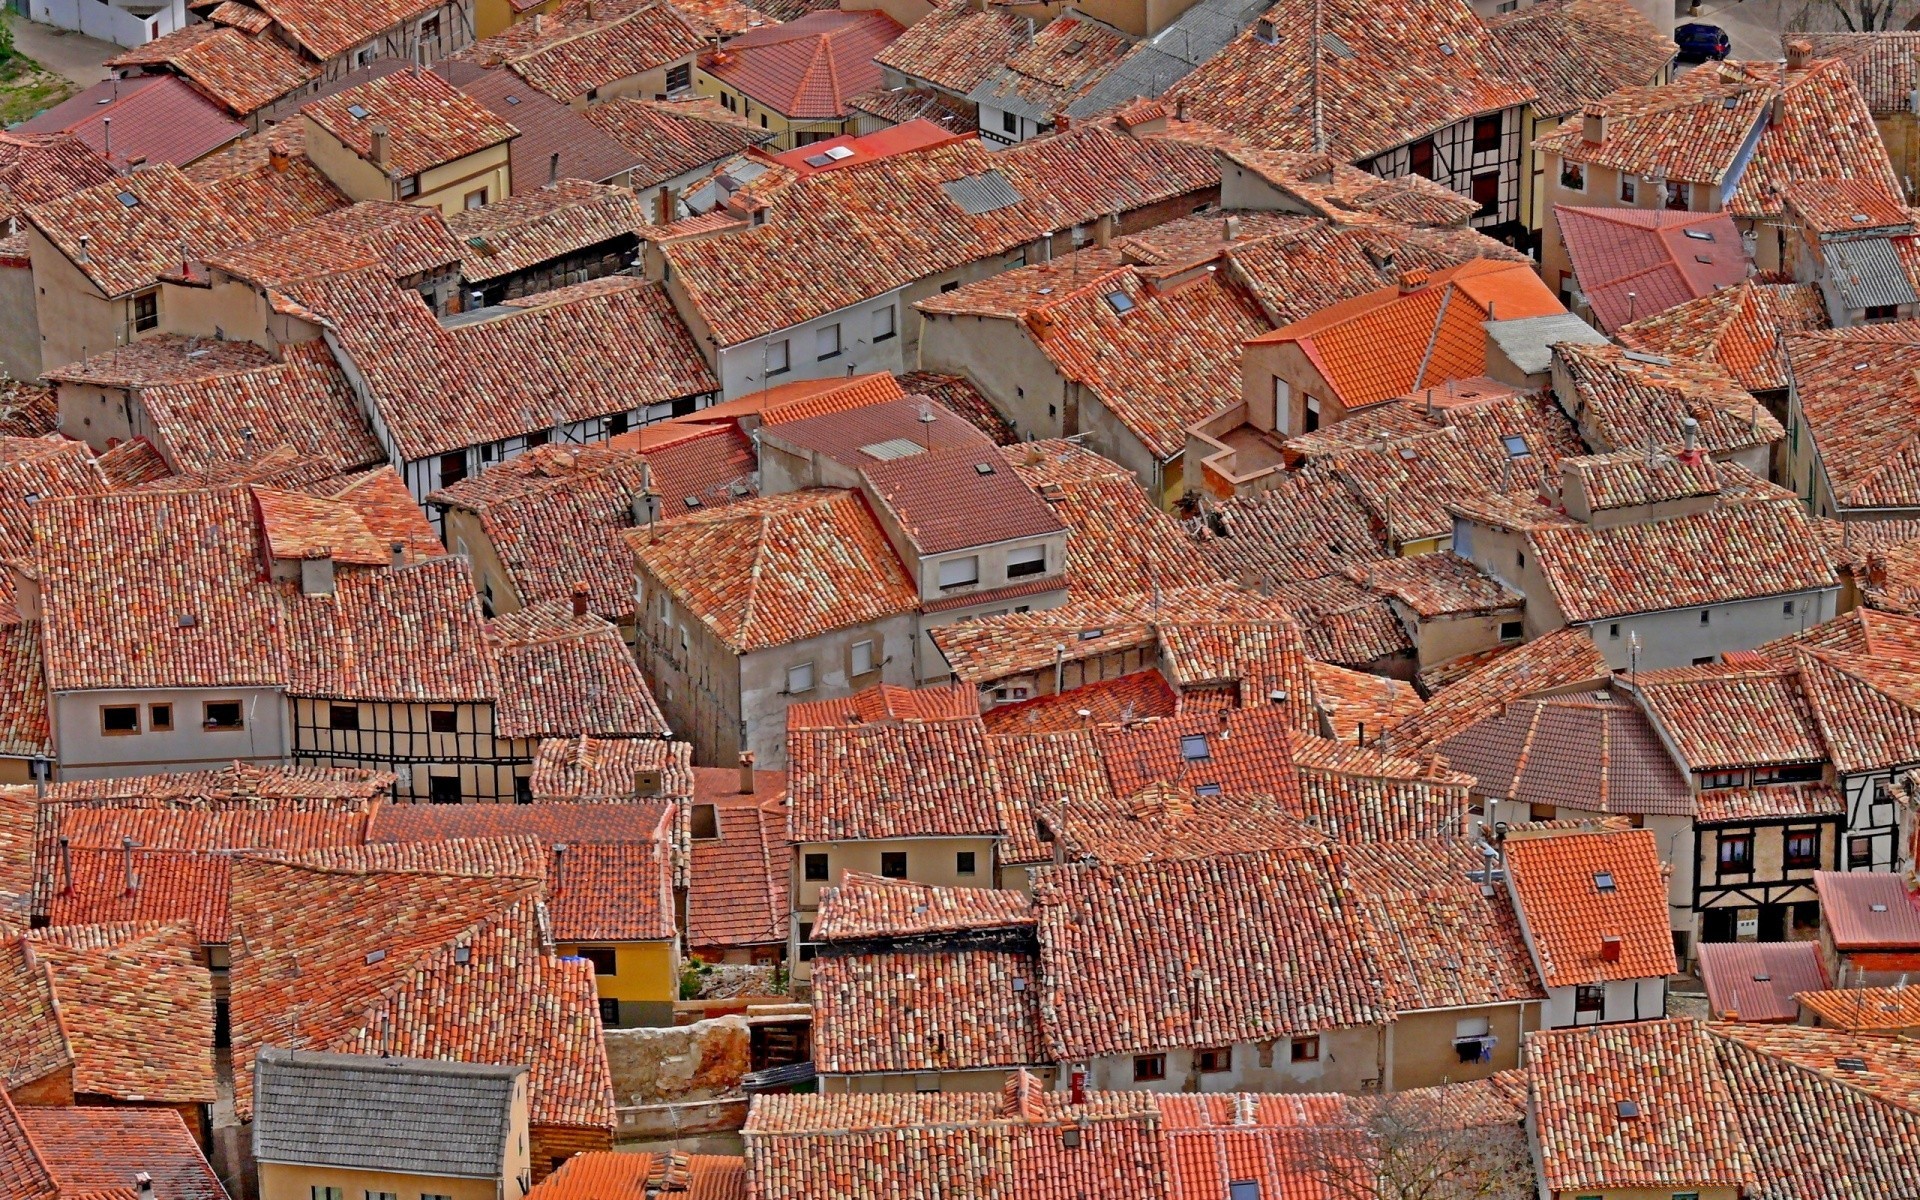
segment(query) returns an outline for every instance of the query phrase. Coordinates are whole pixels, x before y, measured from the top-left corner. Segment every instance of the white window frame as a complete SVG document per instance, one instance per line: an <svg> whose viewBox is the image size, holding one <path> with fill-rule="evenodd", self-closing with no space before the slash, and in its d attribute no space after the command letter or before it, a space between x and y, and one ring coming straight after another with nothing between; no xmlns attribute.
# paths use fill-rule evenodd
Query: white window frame
<svg viewBox="0 0 1920 1200"><path fill-rule="evenodd" d="M788 373L791 369L790 344L787 338L768 342L765 348L766 374L769 378L775 375Z"/></svg>
<svg viewBox="0 0 1920 1200"><path fill-rule="evenodd" d="M1047 567L1047 558L1046 545L1013 548L1008 551L1006 561L1006 572L1009 579L1045 574ZM1038 562L1038 569L1024 572L1016 575L1014 568Z"/></svg>
<svg viewBox="0 0 1920 1200"><path fill-rule="evenodd" d="M819 328L816 332L816 361L825 361L840 356L844 349L840 326L837 322ZM829 344L832 349L825 349Z"/></svg>
<svg viewBox="0 0 1920 1200"><path fill-rule="evenodd" d="M788 694L795 695L811 692L816 686L815 668L812 660L788 666L786 673L786 690Z"/></svg>
<svg viewBox="0 0 1920 1200"><path fill-rule="evenodd" d="M880 657L876 640L872 639L864 639L853 643L849 648L849 675L856 678L870 674L879 669ZM860 664L863 652L866 662L864 667Z"/></svg>
<svg viewBox="0 0 1920 1200"><path fill-rule="evenodd" d="M879 342L893 338L897 332L895 313L891 304L873 310L873 342Z"/></svg>

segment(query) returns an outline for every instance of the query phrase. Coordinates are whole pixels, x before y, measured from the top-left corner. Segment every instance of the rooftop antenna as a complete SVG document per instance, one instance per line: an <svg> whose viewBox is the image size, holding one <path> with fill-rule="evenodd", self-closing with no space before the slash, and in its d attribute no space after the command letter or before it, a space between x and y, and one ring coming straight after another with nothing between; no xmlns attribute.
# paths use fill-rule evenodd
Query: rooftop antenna
<svg viewBox="0 0 1920 1200"><path fill-rule="evenodd" d="M916 419L922 424L924 449L931 451L931 429L937 418L933 412L930 404L923 404L920 408Z"/></svg>
<svg viewBox="0 0 1920 1200"><path fill-rule="evenodd" d="M1637 631L1630 631L1628 637L1629 661L1629 674L1630 686L1637 690L1637 667L1641 646L1641 640Z"/></svg>

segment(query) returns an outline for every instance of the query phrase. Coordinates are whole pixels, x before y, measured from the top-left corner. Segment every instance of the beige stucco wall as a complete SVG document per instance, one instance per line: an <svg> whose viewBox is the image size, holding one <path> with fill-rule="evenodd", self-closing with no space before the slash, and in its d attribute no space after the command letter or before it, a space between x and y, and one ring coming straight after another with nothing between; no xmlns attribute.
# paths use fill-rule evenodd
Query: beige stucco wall
<svg viewBox="0 0 1920 1200"><path fill-rule="evenodd" d="M162 689L67 692L53 693L51 704L53 739L63 778L93 778L217 767L237 759L262 762L284 760L290 748L286 698L275 689L237 687L218 689ZM211 701L240 701L246 727L236 730L207 730L202 726L204 704ZM139 705L141 733L111 736L102 732L102 707L129 704ZM173 705L173 731L150 730L151 704Z"/></svg>
<svg viewBox="0 0 1920 1200"><path fill-rule="evenodd" d="M131 299L124 297L109 299L39 231L29 226L28 235L38 320L42 370L78 361L157 331L136 332L132 328ZM160 320L163 328L166 315L163 307Z"/></svg>
<svg viewBox="0 0 1920 1200"><path fill-rule="evenodd" d="M919 363L923 370L965 375L1012 425L1020 437L1042 439L1077 434L1077 415L1071 406L1071 387L1018 322L999 318L964 315L935 315L922 317Z"/></svg>
<svg viewBox="0 0 1920 1200"><path fill-rule="evenodd" d="M472 570L476 589L490 606L493 615L501 615L522 609L524 603L491 542L478 515L467 509L451 507L444 510L443 541L452 552L467 557Z"/></svg>
<svg viewBox="0 0 1920 1200"><path fill-rule="evenodd" d="M1402 1013L1388 1029L1390 1074L1388 1089L1396 1091L1485 1078L1498 1071L1519 1066L1521 1034L1540 1028L1541 1019L1538 1002ZM1461 1030L1461 1022L1485 1018L1496 1042L1492 1059L1483 1063L1461 1063L1453 1041Z"/></svg>
<svg viewBox="0 0 1920 1200"><path fill-rule="evenodd" d="M253 286L219 274L208 286L162 285L160 308L162 317L161 327L165 332L187 336L220 337L235 341L247 341L276 350L281 341L275 328L285 321L276 322L264 293Z"/></svg>
<svg viewBox="0 0 1920 1200"><path fill-rule="evenodd" d="M805 133L821 135L815 140L823 140L853 132L852 114L840 120L793 120L696 66L693 72L693 87L695 94L723 103L722 96L732 97L735 111L751 123L774 134L773 139L766 147L770 152L793 149L799 144L798 135Z"/></svg>
<svg viewBox="0 0 1920 1200"><path fill-rule="evenodd" d="M667 98L670 94L667 84L667 73L672 66L681 65L693 69L693 56L689 55L649 70L601 85L590 92L562 98L574 109L579 110L617 98L634 97L650 100Z"/></svg>
<svg viewBox="0 0 1920 1200"><path fill-rule="evenodd" d="M937 1091L945 1093L966 1092L1000 1092L1011 1072L1005 1068L969 1071L948 1071L917 1073L874 1073L855 1075L820 1075L820 1090L825 1093L893 1094ZM1043 1087L1052 1085L1056 1073L1051 1069L1038 1069L1030 1072Z"/></svg>
<svg viewBox="0 0 1920 1200"><path fill-rule="evenodd" d="M15 379L32 380L44 368L42 364L34 278L30 265L13 265L10 259L0 263L0 373Z"/></svg>
<svg viewBox="0 0 1920 1200"><path fill-rule="evenodd" d="M407 202L435 208L450 216L463 210L466 194L485 187L488 193L487 204L496 203L512 194L508 162L508 143L502 143L420 172L418 194L404 198ZM403 199L387 173L303 116L306 152L311 161L348 196L357 201L394 201Z"/></svg>
<svg viewBox="0 0 1920 1200"><path fill-rule="evenodd" d="M1290 1038L1234 1045L1230 1070L1202 1074L1197 1067L1197 1048L1177 1048L1165 1050L1165 1079L1138 1083L1133 1078L1135 1054L1098 1057L1089 1062L1088 1084L1091 1088L1164 1092L1362 1092L1364 1083L1380 1080L1385 1049L1384 1030L1373 1027L1337 1029L1320 1035L1319 1058L1310 1061L1292 1062Z"/></svg>

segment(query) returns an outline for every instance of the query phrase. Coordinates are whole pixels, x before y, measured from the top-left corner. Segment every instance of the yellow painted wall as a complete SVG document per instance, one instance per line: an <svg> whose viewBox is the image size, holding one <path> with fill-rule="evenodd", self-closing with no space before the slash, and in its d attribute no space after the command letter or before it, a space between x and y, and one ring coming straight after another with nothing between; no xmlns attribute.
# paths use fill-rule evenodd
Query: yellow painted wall
<svg viewBox="0 0 1920 1200"><path fill-rule="evenodd" d="M586 942L560 945L559 954L576 955L580 946L613 946L616 958L616 974L595 976L598 993L602 998L639 1002L671 1002L678 997L677 966L671 942L663 941L644 942Z"/></svg>
<svg viewBox="0 0 1920 1200"><path fill-rule="evenodd" d="M260 1200L312 1200L314 1187L338 1187L344 1200L360 1200L384 1192L392 1193L402 1200L419 1200L424 1195L445 1195L457 1200L496 1200L502 1193L500 1180L459 1179L328 1167L311 1167L261 1163L259 1167ZM510 1184L504 1194L513 1195L517 1189Z"/></svg>
<svg viewBox="0 0 1920 1200"><path fill-rule="evenodd" d="M694 89L697 94L723 103L721 96L731 96L737 112L753 124L773 132L775 138L766 148L771 151L794 149L798 144L796 138L799 133L819 133L831 138L854 132L851 119L822 121L816 120L792 121L782 114L759 103L697 67L694 72Z"/></svg>
<svg viewBox="0 0 1920 1200"><path fill-rule="evenodd" d="M492 544L478 515L468 509L448 508L445 513L443 542L455 553L466 556L471 564L476 589L486 595L494 615L502 615L520 610L524 605L513 584L511 577Z"/></svg>
<svg viewBox="0 0 1920 1200"><path fill-rule="evenodd" d="M463 211L466 194L486 187L490 205L510 196L509 143L503 143L421 172L418 193L406 202L439 208L445 216ZM357 201L400 201L396 184L381 169L304 117L306 153L312 162L349 197Z"/></svg>

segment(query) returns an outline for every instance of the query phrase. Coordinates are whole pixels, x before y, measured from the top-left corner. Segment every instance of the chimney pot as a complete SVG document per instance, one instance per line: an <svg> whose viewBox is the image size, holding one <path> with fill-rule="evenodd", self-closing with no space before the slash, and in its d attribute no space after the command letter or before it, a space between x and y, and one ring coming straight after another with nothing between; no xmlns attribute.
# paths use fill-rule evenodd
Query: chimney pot
<svg viewBox="0 0 1920 1200"><path fill-rule="evenodd" d="M1189 120L1189 111L1188 100L1183 96L1176 100L1175 109L1175 120L1183 122Z"/></svg>
<svg viewBox="0 0 1920 1200"><path fill-rule="evenodd" d="M739 758L739 790L741 794L753 794L755 787L755 777L754 770L755 756L752 751L742 752Z"/></svg>
<svg viewBox="0 0 1920 1200"><path fill-rule="evenodd" d="M562 886L564 878L565 860L569 847L567 843L555 843L552 847L553 864L552 868L551 891L558 892Z"/></svg>
<svg viewBox="0 0 1920 1200"><path fill-rule="evenodd" d="M371 143L370 148L371 162L384 169L389 166L390 154L390 132L388 126L383 123L374 125L370 132Z"/></svg>
<svg viewBox="0 0 1920 1200"><path fill-rule="evenodd" d="M1427 270L1414 268L1406 270L1400 273L1398 282L1400 294L1405 295L1414 292L1425 286L1429 278Z"/></svg>
<svg viewBox="0 0 1920 1200"><path fill-rule="evenodd" d="M405 565L405 543L396 541L389 544L391 567L397 571Z"/></svg>
<svg viewBox="0 0 1920 1200"><path fill-rule="evenodd" d="M134 1179L138 1200L154 1200L155 1191L152 1179L149 1173L142 1171L136 1173Z"/></svg>
<svg viewBox="0 0 1920 1200"><path fill-rule="evenodd" d="M270 168L276 173L285 173L290 167L290 154L288 149L284 144L277 142L270 143L268 155Z"/></svg>
<svg viewBox="0 0 1920 1200"><path fill-rule="evenodd" d="M124 860L126 895L131 896L137 892L140 882L134 868L134 851L136 844L135 840L129 836L124 836L122 841Z"/></svg>
<svg viewBox="0 0 1920 1200"><path fill-rule="evenodd" d="M1224 241L1231 242L1237 240L1240 230L1240 218L1236 215L1227 215L1223 222Z"/></svg>

